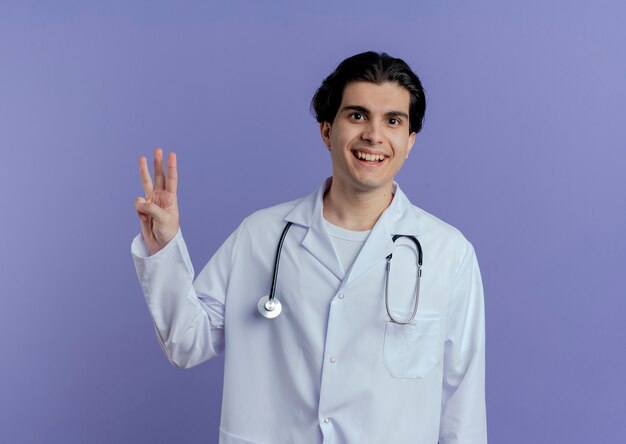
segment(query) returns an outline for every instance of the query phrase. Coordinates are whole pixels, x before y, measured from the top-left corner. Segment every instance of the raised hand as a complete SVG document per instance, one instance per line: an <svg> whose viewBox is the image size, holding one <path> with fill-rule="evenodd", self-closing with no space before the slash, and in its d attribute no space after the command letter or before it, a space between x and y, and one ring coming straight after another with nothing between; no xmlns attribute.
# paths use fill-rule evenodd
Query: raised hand
<svg viewBox="0 0 626 444"><path fill-rule="evenodd" d="M152 255L158 252L173 239L179 229L179 216L176 193L178 180L177 175L176 155L173 151L168 155L167 177L164 172L162 148L156 148L154 154L154 166L155 178L154 187L147 163L147 157L141 156L139 160L139 170L145 197L138 197L135 202L135 208L139 216L142 234L145 242Z"/></svg>

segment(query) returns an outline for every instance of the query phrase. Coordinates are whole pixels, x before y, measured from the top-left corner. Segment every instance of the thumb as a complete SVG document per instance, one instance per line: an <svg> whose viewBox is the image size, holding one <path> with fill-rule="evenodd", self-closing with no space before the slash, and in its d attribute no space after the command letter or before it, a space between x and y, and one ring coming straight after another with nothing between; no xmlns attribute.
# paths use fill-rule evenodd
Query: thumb
<svg viewBox="0 0 626 444"><path fill-rule="evenodd" d="M140 215L144 215L151 216L158 220L162 220L166 215L167 217L167 212L157 205L151 202L147 202L144 197L138 197L135 202L135 209Z"/></svg>
<svg viewBox="0 0 626 444"><path fill-rule="evenodd" d="M147 201L142 197L138 197L135 201L135 208L139 217L140 223L140 227L142 235L144 240L149 239L151 236L150 218L148 215L144 214L139 210L143 205Z"/></svg>

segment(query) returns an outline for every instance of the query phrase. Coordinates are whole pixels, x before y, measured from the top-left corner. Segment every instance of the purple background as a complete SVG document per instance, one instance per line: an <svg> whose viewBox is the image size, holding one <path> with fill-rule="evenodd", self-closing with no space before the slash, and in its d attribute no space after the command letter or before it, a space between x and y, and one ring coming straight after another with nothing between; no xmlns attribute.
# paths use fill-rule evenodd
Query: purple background
<svg viewBox="0 0 626 444"><path fill-rule="evenodd" d="M132 203L141 190L136 159L159 145L179 153L181 222L197 272L243 217L254 210L309 193L330 173L330 161L307 106L316 87L342 58L368 49L386 51L406 59L423 80L429 99L424 130L398 181L414 203L461 229L477 248L486 292L488 347L488 418L490 442L495 444L622 442L626 434L625 403L626 225L626 25L626 7L622 1L579 2L529 1L260 2L239 0L227 2L127 2L105 6L80 1L0 3L1 294L0 325L0 441L8 443L215 443L219 422L223 360L219 358L185 372L169 366L159 346L131 262L130 241L140 228Z"/></svg>

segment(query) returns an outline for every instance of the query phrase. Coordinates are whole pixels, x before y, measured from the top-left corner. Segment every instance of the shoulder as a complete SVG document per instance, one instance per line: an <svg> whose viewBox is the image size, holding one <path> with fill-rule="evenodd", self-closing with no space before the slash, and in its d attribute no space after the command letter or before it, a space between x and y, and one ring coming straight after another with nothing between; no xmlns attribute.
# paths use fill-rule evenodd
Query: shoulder
<svg viewBox="0 0 626 444"><path fill-rule="evenodd" d="M412 204L411 206L417 217L425 241L451 258L455 258L459 261L469 255L473 254L474 250L473 246L460 229L424 210Z"/></svg>
<svg viewBox="0 0 626 444"><path fill-rule="evenodd" d="M258 210L245 217L241 223L237 231L237 240L235 244L235 248L238 252L239 262L249 264L248 259L261 255L264 260L273 256L267 252L274 252L281 235L287 224L286 217L298 204L302 199L295 200L286 202ZM294 232L293 228L290 233Z"/></svg>
<svg viewBox="0 0 626 444"><path fill-rule="evenodd" d="M461 231L447 222L419 207L413 204L410 199L398 185L396 191L397 202L394 202L398 217L397 223L399 227L407 232L413 232L425 240L443 242L463 247L469 243Z"/></svg>
<svg viewBox="0 0 626 444"><path fill-rule="evenodd" d="M246 217L242 222L240 226L240 230L243 237L248 239L252 242L259 244L265 239L278 239L286 224L290 220L289 215L298 207L306 206L306 200L310 197L305 196L300 198L285 202L255 211Z"/></svg>
<svg viewBox="0 0 626 444"><path fill-rule="evenodd" d="M462 232L456 227L426 211L412 204L412 208L416 214L424 231L430 235L441 236L460 243L466 243L468 241Z"/></svg>
<svg viewBox="0 0 626 444"><path fill-rule="evenodd" d="M256 225L264 223L282 223L287 215L306 198L306 196L291 201L285 202L269 207L257 210L249 215L243 220L246 225Z"/></svg>

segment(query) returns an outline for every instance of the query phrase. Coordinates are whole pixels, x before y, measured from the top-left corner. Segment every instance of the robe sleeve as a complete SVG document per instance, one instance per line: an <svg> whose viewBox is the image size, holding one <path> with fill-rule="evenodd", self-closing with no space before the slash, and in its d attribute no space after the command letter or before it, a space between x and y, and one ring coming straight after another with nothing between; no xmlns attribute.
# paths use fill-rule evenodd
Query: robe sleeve
<svg viewBox="0 0 626 444"><path fill-rule="evenodd" d="M447 327L444 356L442 409L439 442L441 444L487 444L485 389L485 347L484 302L483 289L480 272L473 247L468 243L465 253L459 264L456 274L454 290L447 314Z"/></svg>
<svg viewBox="0 0 626 444"><path fill-rule="evenodd" d="M194 270L181 230L162 250L151 256L140 233L132 240L131 251L137 274L158 339L167 358L175 366L183 368L193 367L219 354L224 348L224 307L233 262L242 224L222 245L209 261L194 281Z"/></svg>

